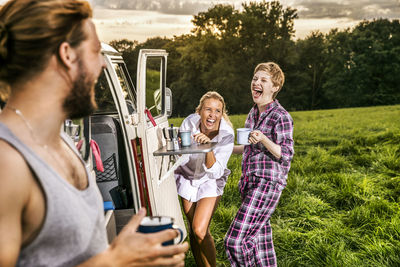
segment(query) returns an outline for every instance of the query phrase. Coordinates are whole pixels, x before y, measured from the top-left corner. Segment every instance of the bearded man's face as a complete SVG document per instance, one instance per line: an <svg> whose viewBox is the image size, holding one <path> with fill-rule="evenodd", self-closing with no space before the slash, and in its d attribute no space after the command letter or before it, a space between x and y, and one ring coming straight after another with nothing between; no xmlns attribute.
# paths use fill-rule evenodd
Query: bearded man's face
<svg viewBox="0 0 400 267"><path fill-rule="evenodd" d="M92 77L83 63L80 59L78 59L79 73L77 77L73 82L73 86L70 93L64 101L63 107L66 113L68 118L73 119L81 118L87 116L91 114L97 109L97 105L95 101L94 92L95 83L98 77Z"/></svg>

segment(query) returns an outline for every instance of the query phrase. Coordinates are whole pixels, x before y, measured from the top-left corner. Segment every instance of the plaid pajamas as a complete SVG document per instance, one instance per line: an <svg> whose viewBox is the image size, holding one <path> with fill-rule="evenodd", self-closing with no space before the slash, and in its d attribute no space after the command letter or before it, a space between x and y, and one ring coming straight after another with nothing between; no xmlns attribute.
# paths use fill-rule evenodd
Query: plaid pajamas
<svg viewBox="0 0 400 267"><path fill-rule="evenodd" d="M272 229L270 223L270 219L278 203L282 191L286 185L286 180L290 167L290 163L294 153L293 146L293 126L292 119L285 109L276 100L267 106L265 111L259 114L256 104L250 112L245 123L246 127L259 130L271 140L275 143L281 146L281 158L277 159L260 143L245 146L242 163L242 176L238 185L242 199L242 203L225 237L224 241L226 252L232 266L276 266L277 262L272 237Z"/></svg>
<svg viewBox="0 0 400 267"><path fill-rule="evenodd" d="M231 262L231 266L276 266L276 258L272 240L272 230L270 224L270 218L279 200L281 194L281 190L277 184L270 181L263 180L259 180L259 183L250 181L254 179L250 178L246 186L246 194L243 196L242 203L231 225L225 238L225 246L228 258Z"/></svg>

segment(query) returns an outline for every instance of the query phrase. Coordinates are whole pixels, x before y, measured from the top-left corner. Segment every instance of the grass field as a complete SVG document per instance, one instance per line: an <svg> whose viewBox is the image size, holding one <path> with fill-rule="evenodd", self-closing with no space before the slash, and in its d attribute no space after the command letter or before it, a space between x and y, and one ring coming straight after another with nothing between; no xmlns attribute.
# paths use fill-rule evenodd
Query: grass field
<svg viewBox="0 0 400 267"><path fill-rule="evenodd" d="M400 266L400 105L392 106L297 112L291 112L294 122L295 155L289 175L287 188L282 193L280 202L271 220L273 231L275 248L279 266ZM220 204L211 222L211 231L216 243L218 266L230 266L224 251L223 242L224 236L240 204L237 185L241 172L241 156L233 155L228 166L232 173L229 178ZM246 114L230 117L235 128L243 127ZM192 254L188 252L185 266L196 266ZM181 117L169 120L176 125L180 125Z"/></svg>

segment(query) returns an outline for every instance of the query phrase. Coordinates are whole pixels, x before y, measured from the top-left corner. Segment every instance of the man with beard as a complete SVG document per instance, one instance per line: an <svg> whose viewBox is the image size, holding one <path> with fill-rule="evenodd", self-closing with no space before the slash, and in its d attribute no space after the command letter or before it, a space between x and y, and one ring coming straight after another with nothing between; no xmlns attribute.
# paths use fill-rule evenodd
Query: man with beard
<svg viewBox="0 0 400 267"><path fill-rule="evenodd" d="M145 210L141 209L109 247L107 241L101 197L95 182L90 176L78 154L65 135L60 133L61 126L66 118L76 118L88 115L95 110L94 87L97 78L105 65L101 53L101 47L91 17L91 8L87 2L78 0L10 0L0 10L0 81L8 83L11 92L6 105L0 115L0 266L134 266L183 266L187 244L168 246L160 245L165 241L173 239L177 234L173 229L153 234L141 234L136 232L137 225L145 215Z"/></svg>

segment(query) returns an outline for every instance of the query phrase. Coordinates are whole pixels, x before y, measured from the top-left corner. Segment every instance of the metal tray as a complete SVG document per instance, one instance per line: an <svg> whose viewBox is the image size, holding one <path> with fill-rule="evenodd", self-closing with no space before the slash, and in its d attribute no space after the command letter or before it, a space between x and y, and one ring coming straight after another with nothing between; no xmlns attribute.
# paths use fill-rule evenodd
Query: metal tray
<svg viewBox="0 0 400 267"><path fill-rule="evenodd" d="M178 150L171 150L167 151L166 146L164 146L158 150L154 152L153 153L154 156L175 155L189 154L204 153L209 152L213 150L217 143L218 142L209 142L211 143L201 144L193 144L190 146L186 147L182 147Z"/></svg>

